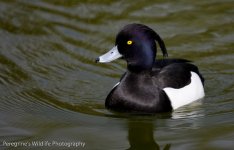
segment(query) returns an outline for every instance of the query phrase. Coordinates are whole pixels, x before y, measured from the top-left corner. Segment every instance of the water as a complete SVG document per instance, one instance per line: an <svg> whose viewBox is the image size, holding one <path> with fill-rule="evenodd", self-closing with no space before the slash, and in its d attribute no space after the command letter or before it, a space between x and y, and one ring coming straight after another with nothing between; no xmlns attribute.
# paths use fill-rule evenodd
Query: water
<svg viewBox="0 0 234 150"><path fill-rule="evenodd" d="M12 149L14 146L4 146L3 142L14 142L30 144L35 141L42 142L43 146L19 146L15 149L65 149L69 146L46 146L45 142L84 142L85 146L71 146L70 149L76 148L85 149L150 149L232 149L234 137L234 92L234 61L233 41L234 37L234 4L232 0L179 1L102 1L92 0L85 2L76 1L38 0L32 1L0 0L0 7L0 135L1 149ZM105 109L104 102L106 96L112 87L117 82L125 70L126 64L121 60L108 64L95 64L94 59L113 47L115 36L121 27L132 22L142 23L154 28L165 41L170 58L184 58L192 60L200 69L206 80L205 85L206 97L202 100L179 109L170 114L159 114L151 116L143 116L114 113ZM162 57L160 52L158 57Z"/></svg>

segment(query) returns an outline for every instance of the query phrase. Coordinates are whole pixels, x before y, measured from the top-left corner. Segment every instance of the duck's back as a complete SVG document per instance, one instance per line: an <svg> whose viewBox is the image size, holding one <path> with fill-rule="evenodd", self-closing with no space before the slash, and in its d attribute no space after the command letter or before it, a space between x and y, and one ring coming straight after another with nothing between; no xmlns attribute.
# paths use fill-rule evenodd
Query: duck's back
<svg viewBox="0 0 234 150"><path fill-rule="evenodd" d="M153 68L152 69L152 77L157 78L154 80L160 83L158 83L162 89L166 87L179 88L181 88L189 84L191 80L191 72L193 72L197 74L201 80L202 84L204 84L204 79L197 68L198 67L190 63L191 61L183 59L163 59L161 60L157 60L155 63Z"/></svg>

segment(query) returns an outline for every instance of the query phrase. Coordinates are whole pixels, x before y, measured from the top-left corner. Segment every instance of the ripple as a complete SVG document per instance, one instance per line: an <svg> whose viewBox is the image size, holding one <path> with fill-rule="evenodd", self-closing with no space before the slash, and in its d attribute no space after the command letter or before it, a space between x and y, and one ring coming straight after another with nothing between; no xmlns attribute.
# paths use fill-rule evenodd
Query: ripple
<svg viewBox="0 0 234 150"><path fill-rule="evenodd" d="M5 3L4 2L2 7L6 9L4 9L0 10L2 11L0 17L0 27L5 30L12 33L22 34L39 35L45 35L46 33L46 32L42 27L47 25L44 21L39 18L34 14L31 13L26 9L20 5L14 4L9 5ZM19 7L22 9L15 9L15 7ZM28 15L29 12L32 15ZM20 17L14 17L18 15Z"/></svg>
<svg viewBox="0 0 234 150"><path fill-rule="evenodd" d="M4 69L1 69L0 77L1 79L0 83L5 85L12 84L17 84L15 83L19 84L26 80L30 80L30 76L26 73L25 72L21 67L16 64L6 57L2 55L0 55L0 62L1 66L0 67Z"/></svg>

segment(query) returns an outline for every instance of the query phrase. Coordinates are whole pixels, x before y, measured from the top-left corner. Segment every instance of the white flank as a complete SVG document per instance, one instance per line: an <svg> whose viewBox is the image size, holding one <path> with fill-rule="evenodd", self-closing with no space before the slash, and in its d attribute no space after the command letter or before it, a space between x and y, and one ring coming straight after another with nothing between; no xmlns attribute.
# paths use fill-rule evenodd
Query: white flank
<svg viewBox="0 0 234 150"><path fill-rule="evenodd" d="M194 72L191 72L191 83L188 85L182 88L178 89L168 87L163 89L169 98L171 102L173 109L176 109L180 107L188 104L199 99L200 99L205 96L204 89L201 81L199 76Z"/></svg>

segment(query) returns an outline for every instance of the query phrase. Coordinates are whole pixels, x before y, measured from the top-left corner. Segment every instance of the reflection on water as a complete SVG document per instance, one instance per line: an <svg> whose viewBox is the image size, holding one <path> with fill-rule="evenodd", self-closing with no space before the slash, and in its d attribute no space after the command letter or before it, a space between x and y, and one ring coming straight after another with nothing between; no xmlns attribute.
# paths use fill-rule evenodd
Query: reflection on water
<svg viewBox="0 0 234 150"><path fill-rule="evenodd" d="M185 107L183 107L179 108L172 113L172 119L190 118L193 119L191 118L203 117L204 115L204 109L202 109L203 102L204 98L203 98L199 100L194 102L193 103L188 105Z"/></svg>
<svg viewBox="0 0 234 150"><path fill-rule="evenodd" d="M234 133L233 120L234 106L233 108L234 72L233 54L234 20L233 0L191 1L180 0L175 2L169 1L109 1L73 1L41 0L33 1L23 0L19 1L13 0L0 0L0 141L26 141L45 140L82 141L86 142L85 149L133 149L137 147L147 149L229 149L233 146ZM143 115L131 120L131 115L110 112L104 108L104 100L109 91L116 83L125 70L126 64L121 60L108 64L96 65L93 59L113 47L116 34L122 26L132 22L143 23L155 29L165 41L170 57L191 59L199 67L206 80L205 83L206 97L199 102L181 108L173 112L170 116L162 114L150 116L145 120ZM61 150L65 147L56 147Z"/></svg>
<svg viewBox="0 0 234 150"><path fill-rule="evenodd" d="M153 121L151 120L144 120L146 121L140 120L130 120L128 124L128 138L130 146L131 147L127 150L141 150L146 148L149 150L160 150L160 147L156 142L154 138L154 132L156 129L154 128ZM169 150L171 145L169 144L168 144L162 149L165 150Z"/></svg>

